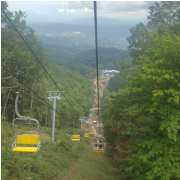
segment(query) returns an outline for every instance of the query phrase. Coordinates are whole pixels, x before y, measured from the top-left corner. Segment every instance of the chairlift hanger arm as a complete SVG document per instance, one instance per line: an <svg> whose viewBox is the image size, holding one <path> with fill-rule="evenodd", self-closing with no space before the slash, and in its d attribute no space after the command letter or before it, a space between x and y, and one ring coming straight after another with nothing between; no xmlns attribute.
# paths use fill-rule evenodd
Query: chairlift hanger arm
<svg viewBox="0 0 180 180"><path fill-rule="evenodd" d="M21 116L18 112L18 101L19 93L21 92L16 92L15 109L15 111L17 115L19 118L14 119L12 125L15 132L15 140L12 144L12 149L13 151L24 152L35 152L39 151L41 144L41 137L39 127L39 122L35 119L29 117ZM18 120L22 121L26 120L31 121L35 121L37 125L39 133L38 135L36 134L17 134L17 132L14 125L16 120L17 122ZM26 146L26 147L23 145L29 145L28 147ZM26 124L31 124L29 123L23 123ZM35 148L34 145L37 145Z"/></svg>
<svg viewBox="0 0 180 180"><path fill-rule="evenodd" d="M15 105L15 109L16 115L20 118L24 117L22 116L18 113L18 100L20 92L16 92L16 96Z"/></svg>

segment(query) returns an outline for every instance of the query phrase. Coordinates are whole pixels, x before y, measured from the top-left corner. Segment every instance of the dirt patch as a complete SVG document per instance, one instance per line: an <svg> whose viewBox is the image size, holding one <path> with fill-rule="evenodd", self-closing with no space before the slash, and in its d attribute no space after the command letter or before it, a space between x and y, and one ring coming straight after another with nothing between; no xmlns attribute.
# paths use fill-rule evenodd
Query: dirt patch
<svg viewBox="0 0 180 180"><path fill-rule="evenodd" d="M82 123L82 129L88 131L90 131L91 127L92 126L86 123Z"/></svg>
<svg viewBox="0 0 180 180"><path fill-rule="evenodd" d="M108 77L100 77L99 80L99 93L100 99L99 97L99 102L101 105L101 101L103 94L103 93L108 83L110 78ZM97 88L97 78L95 78L92 80L96 87L95 91L96 91L94 95L93 104L92 108L96 108L98 103ZM95 125L91 126L93 125L88 125L84 123L82 123L82 129L86 131L88 131L93 130L91 129L96 127L92 127ZM99 122L98 116L97 115L93 115L93 117L91 119L93 124L93 121L95 121ZM98 133L96 133L93 135L98 135ZM101 116L101 111L100 113L100 118Z"/></svg>

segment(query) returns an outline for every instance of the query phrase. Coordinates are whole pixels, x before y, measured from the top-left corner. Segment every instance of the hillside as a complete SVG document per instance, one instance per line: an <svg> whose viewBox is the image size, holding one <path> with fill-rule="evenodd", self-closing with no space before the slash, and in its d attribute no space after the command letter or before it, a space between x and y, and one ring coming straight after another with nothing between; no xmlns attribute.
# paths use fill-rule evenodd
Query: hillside
<svg viewBox="0 0 180 180"><path fill-rule="evenodd" d="M82 138L80 142L72 142L70 137L72 133L71 129L64 130L60 130L56 129L55 134L55 143L50 142L50 138L51 134L50 129L45 127L41 127L41 131L42 141L41 147L38 153L30 153L14 152L10 149L11 145L14 140L14 133L10 124L3 121L1 131L1 179L4 180L17 180L31 179L36 180L43 179L45 180L54 179L71 180L69 179L78 180L89 179L96 180L97 178L101 180L108 179L113 175L108 172L108 168L111 166L112 162L111 158L105 155L101 154L92 153L91 148L91 143L90 138L87 139L83 138L83 132L79 132ZM108 150L106 153L108 154ZM23 132L26 133L26 131Z"/></svg>
<svg viewBox="0 0 180 180"><path fill-rule="evenodd" d="M51 43L50 39L43 42L43 46L44 46L47 52L51 53L51 54L53 58L53 62L56 64L67 67L71 69L77 67L76 71L80 66L87 73L83 73L83 75L88 74L96 68L96 64L95 49L83 50L78 48L72 44L69 46L65 45L64 46L62 42L57 42ZM100 70L105 69L115 69L116 67L115 63L119 63L123 60L130 62L132 62L132 58L130 56L130 52L127 50L122 50L115 48L105 48L99 47L98 50L98 61L99 68ZM79 70L80 73L83 70Z"/></svg>
<svg viewBox="0 0 180 180"><path fill-rule="evenodd" d="M72 44L80 49L85 50L94 48L95 44L94 37L94 24L81 21L83 22L80 23L76 22L78 23L71 24L67 23L45 24L28 24L29 26L35 30L35 34L41 39L45 42L47 39L51 39L52 43L56 42L60 42L64 44L65 45L70 45ZM108 48L113 47L120 49L127 49L127 45L128 45L126 38L130 35L129 30L133 23L131 24L127 24L126 22L122 21L118 21L115 23L108 23L112 21L105 19L103 23L102 24L100 23L98 27L98 37L99 41L98 43L100 47L104 47Z"/></svg>
<svg viewBox="0 0 180 180"><path fill-rule="evenodd" d="M122 60L131 61L130 54L128 50L120 50L116 48L98 48L98 60L99 68L100 70L105 69L116 69L116 67L115 63L118 63L122 61ZM96 62L95 49L90 49L92 50L85 51L83 52L73 60L76 62L79 62L90 67L96 68Z"/></svg>
<svg viewBox="0 0 180 180"><path fill-rule="evenodd" d="M94 19L92 16L91 18L75 19L71 21L67 21L62 23L51 23L47 24L43 23L28 23L28 27L29 26L36 30L36 35L58 34L62 34L66 32L71 32L69 33L76 32L80 32L89 36L94 36ZM123 37L127 37L131 34L130 33L129 29L139 21L130 21L126 22L125 20L117 20L109 18L99 17L98 18L98 26L99 38L105 37L114 38Z"/></svg>
<svg viewBox="0 0 180 180"><path fill-rule="evenodd" d="M21 11L13 12L9 11L7 2L1 1L1 24L1 112L1 179L6 180L58 180L80 180L88 179L97 180L180 180L180 66L180 30L180 1L163 1L150 3L146 2L113 2L101 2L107 7L106 11L103 5L97 11L112 12L122 10L123 16L128 16L138 11L143 18L148 11L147 24L139 23L130 29L130 35L127 39L128 47L123 43L124 38L119 35L120 30L127 33L126 29L118 29L117 21L113 21L111 27L101 21L98 31L98 52L99 66L96 73L96 62L95 49L93 44L94 36L88 27L93 25L87 25L90 19L83 19L86 23L82 26L77 23L69 25L59 24L36 26L43 34L37 32L26 24L26 14ZM64 6L70 9L58 9L58 15L75 15L77 8L83 9L83 15L94 10L86 8L89 2L82 3L73 1L78 7L68 1ZM18 115L23 123L17 123L15 127L18 131L17 139L12 127L12 122ZM106 77L99 76L102 69L116 69L119 73L106 72ZM19 116L15 107L16 94L21 94L18 103ZM37 129L33 127L40 124L41 135L37 136ZM13 149L12 143L24 146ZM39 148L33 147L29 148L26 144L41 147L39 151L35 152ZM31 123L30 118L37 119L39 123ZM57 102L53 101L49 91L53 91L53 95ZM53 142L53 129L54 125L55 137ZM85 138L85 133L89 133L90 137ZM19 150L23 152L15 152L11 150ZM97 85L97 75L100 79ZM95 135L94 147L92 141ZM25 151L34 151L35 153L24 152ZM28 134L33 132L34 136ZM122 47L127 47L127 51ZM97 91L99 87L99 97Z"/></svg>

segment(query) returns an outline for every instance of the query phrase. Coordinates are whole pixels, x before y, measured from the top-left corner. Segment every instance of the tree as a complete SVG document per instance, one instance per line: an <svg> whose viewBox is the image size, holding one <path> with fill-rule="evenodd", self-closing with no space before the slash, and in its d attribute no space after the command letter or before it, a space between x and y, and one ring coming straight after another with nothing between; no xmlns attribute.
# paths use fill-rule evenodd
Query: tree
<svg viewBox="0 0 180 180"><path fill-rule="evenodd" d="M130 51L132 58L133 56L134 63L138 58L139 56L143 54L146 48L146 43L148 42L148 38L149 34L147 27L142 23L140 23L136 25L137 26L130 29L131 35L131 36L127 38L128 44L129 42L128 48Z"/></svg>
<svg viewBox="0 0 180 180"><path fill-rule="evenodd" d="M120 63L116 63L116 69L120 71L121 72L114 75L116 76L111 77L107 86L107 89L111 92L117 92L121 89L124 89L128 87L129 85L128 80L127 82L127 77L133 73L132 71L133 67L132 63L130 63L126 61L121 61Z"/></svg>
<svg viewBox="0 0 180 180"><path fill-rule="evenodd" d="M156 2L155 3L154 2L155 6L151 6L149 7L150 11L149 14L151 14L147 17L149 21L148 24L150 26L158 26L162 28L164 27L162 26L173 26L177 23L179 23L180 15L180 11L179 6L180 8L180 2L178 1L162 1L161 4L160 4Z"/></svg>
<svg viewBox="0 0 180 180"><path fill-rule="evenodd" d="M150 37L153 43L151 45L140 58L137 66L134 70L134 76L129 77L130 87L117 93L113 98L110 108L111 127L113 132L116 132L115 141L117 142L121 142L117 147L118 154L116 158L119 167L120 177L127 179L167 179L167 180L180 178L180 167L179 163L180 159L180 154L179 150L180 144L180 110L180 94L179 89L180 85L179 81L180 77L180 68L179 64L180 54L178 53L180 48L180 37L173 35L159 37L158 33L154 32ZM127 145L122 145L121 143L126 141Z"/></svg>
<svg viewBox="0 0 180 180"><path fill-rule="evenodd" d="M1 94L2 100L3 98L2 105L3 109L2 114L7 117L7 116L10 118L6 118L9 120L15 116L14 108L14 104L15 92L20 90L28 94L30 93L30 89L34 91L35 82L40 80L41 82L44 79L40 65L36 60L13 27L3 12L2 14L1 18L3 25L1 28L2 39L1 42L1 62L2 68L1 66L2 78L2 88L3 90ZM1 2L3 9L10 19L15 26L32 49L42 62L44 61L43 55L48 58L48 54L44 50L40 43L37 39L34 34L34 30L26 26L26 20L25 22L26 15L21 11L13 13L7 10L8 6L6 2ZM31 93L31 98L26 98L20 99L21 104L23 104L20 113L24 114L25 111L27 116L27 110L30 109L30 115L32 111L32 91ZM7 106L10 106L7 113ZM24 109L27 105L26 110ZM29 87L29 89L25 87ZM31 101L31 103L28 102Z"/></svg>
<svg viewBox="0 0 180 180"><path fill-rule="evenodd" d="M131 29L132 35L128 38L131 54L136 62L133 69L133 75L128 78L129 88L119 91L116 95L112 95L109 99L111 103L104 107L104 111L107 116L107 122L111 128L108 132L111 136L115 132L116 151L117 153L115 157L116 167L115 172L119 172L117 178L143 180L162 179L173 180L180 179L180 164L179 166L180 156L179 150L180 144L180 122L179 118L180 114L179 110L180 94L179 90L180 68L179 61L180 57L179 48L180 50L179 25L179 9L180 5L179 2L161 2L161 6L158 2L152 7L150 7L150 11L149 22L146 26L140 23L136 27ZM126 143L121 143L126 141Z"/></svg>
<svg viewBox="0 0 180 180"><path fill-rule="evenodd" d="M153 42L152 46L147 49L144 55L140 57L141 68L137 70L135 77L131 79L132 91L134 95L139 97L139 106L136 112L139 117L134 122L141 122L141 135L138 141L138 144L140 148L133 156L134 161L131 167L139 179L154 179L159 177L165 179L180 178L179 155L180 139L180 122L179 117L180 113L179 110L180 94L179 90L180 84L179 85L180 69L179 62L180 56L178 52L180 48L180 38L177 36L165 36L159 37L156 33L152 35ZM140 169L144 166L147 168Z"/></svg>
<svg viewBox="0 0 180 180"><path fill-rule="evenodd" d="M155 2L155 6L150 6L149 9L149 16L147 17L149 21L148 22L146 26L142 23L137 24L136 27L130 28L131 36L126 39L129 43L128 49L129 49L134 60L134 62L137 62L139 58L145 51L148 46L152 43L150 38L149 37L149 36L152 32L157 31L160 36L169 31L171 33L180 36L180 30L179 32L180 26L180 2L176 1L163 1L160 3Z"/></svg>

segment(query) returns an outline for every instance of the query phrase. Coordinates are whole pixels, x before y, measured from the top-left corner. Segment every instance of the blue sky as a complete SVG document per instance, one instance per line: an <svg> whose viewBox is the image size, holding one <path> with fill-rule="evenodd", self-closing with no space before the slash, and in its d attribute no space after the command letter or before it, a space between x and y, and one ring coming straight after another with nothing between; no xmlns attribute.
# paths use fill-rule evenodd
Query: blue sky
<svg viewBox="0 0 180 180"><path fill-rule="evenodd" d="M8 9L11 11L17 11L21 10L28 14L27 21L35 21L52 22L56 22L69 21L74 19L78 19L92 17L94 16L93 8L93 1L7 1L9 6ZM140 21L138 22L146 21L147 17L149 14L149 6L154 4L154 1L97 1L97 15L100 17L111 18L119 20L130 21Z"/></svg>

